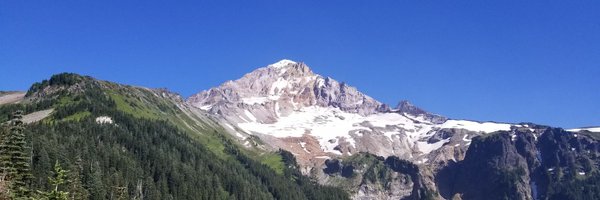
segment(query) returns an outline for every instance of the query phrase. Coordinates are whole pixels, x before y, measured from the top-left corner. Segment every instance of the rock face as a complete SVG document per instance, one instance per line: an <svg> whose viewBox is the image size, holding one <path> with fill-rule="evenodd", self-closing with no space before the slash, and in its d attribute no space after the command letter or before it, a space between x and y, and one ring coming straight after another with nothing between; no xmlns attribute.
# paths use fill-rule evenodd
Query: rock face
<svg viewBox="0 0 600 200"><path fill-rule="evenodd" d="M446 199L454 198L469 199L594 199L598 197L590 194L597 193L597 189L589 188L586 184L594 184L599 178L597 172L599 162L600 164L598 135L591 132L568 132L562 129L531 125L532 128L521 128L510 131L502 131L486 136L476 137L466 153L464 160L450 163L440 168L434 178L440 195Z"/></svg>
<svg viewBox="0 0 600 200"><path fill-rule="evenodd" d="M425 173L416 165L410 162L393 156L385 158L364 153L360 153L349 157L341 161L336 159L325 161L324 172L319 179L322 184L335 185L345 188L350 191L356 191L353 196L354 199L422 199L433 198L435 195L434 191L427 182Z"/></svg>
<svg viewBox="0 0 600 200"><path fill-rule="evenodd" d="M280 116L286 116L295 110L311 106L334 107L346 112L364 115L373 114L383 104L361 93L355 88L327 77L323 77L312 72L307 65L288 60L284 60L256 70L235 81L229 81L216 88L213 88L190 97L187 101L200 108L221 114L229 120L236 122L241 122L247 119L233 114L242 109L255 109L258 121L267 123L272 122Z"/></svg>
<svg viewBox="0 0 600 200"><path fill-rule="evenodd" d="M596 140L592 137L568 138L571 132L530 124L512 124L449 119L443 116L430 113L403 100L393 109L346 84L314 73L306 64L287 60L283 60L246 74L241 78L201 92L187 99L187 103L208 113L219 120L232 135L243 141L248 138L258 139L267 148L287 150L294 154L304 174L314 176L321 184L341 186L352 192L353 199L453 199L544 199L555 194L557 189L551 188L563 186L562 174L569 173L575 177L591 173L599 163L594 160L598 149ZM356 159L365 154L375 155L378 159ZM591 134L596 128L572 130ZM553 177L552 171L558 169L560 177ZM587 152L585 159L580 156Z"/></svg>
<svg viewBox="0 0 600 200"><path fill-rule="evenodd" d="M454 181L456 181L453 190L461 194L463 199L489 199L490 196L496 196L499 200L506 196L509 199L530 199L531 195L529 187L529 177L527 171L528 168L527 161L519 152L513 143L509 134L495 134L484 139L478 136L467 152L465 159L460 162L460 167L456 167L456 171L450 172L449 176L455 175ZM453 196L453 192L442 194L448 197ZM440 184L441 188L440 191L446 192L443 184ZM519 141L522 142L530 142L528 141ZM442 176L437 177L442 179Z"/></svg>
<svg viewBox="0 0 600 200"><path fill-rule="evenodd" d="M394 109L362 93L347 84L314 73L306 64L287 60L282 60L276 63L260 68L234 81L228 81L218 87L203 91L187 99L188 103L219 117L234 135L238 137L257 136L274 148L283 148L297 155L299 163L309 168L322 164L325 157L347 156L360 152L368 152L381 156L395 156L421 163L440 160L461 159L454 156L461 157L473 136L499 130L510 130L511 124L484 123L462 120L450 120L445 117L430 113L413 105L407 101L403 101Z"/></svg>
<svg viewBox="0 0 600 200"><path fill-rule="evenodd" d="M397 105L396 110L397 112L401 113L405 113L414 116L420 116L424 119L433 123L437 124L441 124L447 121L449 119L445 117L440 115L430 113L422 109L415 106L409 102L405 100L403 100Z"/></svg>

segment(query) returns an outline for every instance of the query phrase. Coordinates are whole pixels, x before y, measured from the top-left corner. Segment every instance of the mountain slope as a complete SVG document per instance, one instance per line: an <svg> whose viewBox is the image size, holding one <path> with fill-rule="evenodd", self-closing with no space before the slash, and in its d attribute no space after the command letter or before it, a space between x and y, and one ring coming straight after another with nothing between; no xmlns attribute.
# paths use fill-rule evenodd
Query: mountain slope
<svg viewBox="0 0 600 200"><path fill-rule="evenodd" d="M349 85L315 74L305 64L284 60L249 73L240 79L202 92L184 101L180 96L163 89L152 89L123 85L72 74L59 74L34 85L26 92L0 92L0 122L8 121L11 112L22 109L25 113L26 132L31 141L33 174L32 190L49 190L47 179L56 160L71 172L69 183L60 189L71 193L73 199L355 199L599 199L600 137L596 127L566 130L529 123L515 124L452 119L428 112L403 100L394 109L360 92Z"/></svg>
<svg viewBox="0 0 600 200"><path fill-rule="evenodd" d="M381 156L394 156L423 163L432 160L429 154L447 145L457 147L469 145L470 138L477 135L502 130L511 130L512 126L518 127L522 125L458 120L450 120L445 117L427 112L403 100L395 109L393 109L360 92L355 88L328 77L326 78L312 72L307 65L288 60L284 60L256 70L235 81L229 81L218 87L203 91L186 99L190 104L220 117L222 122L230 125L229 131L241 138L251 135L257 136L271 146L288 150L296 154L304 165L321 162L329 157L347 156L360 152L368 152Z"/></svg>
<svg viewBox="0 0 600 200"><path fill-rule="evenodd" d="M305 64L287 60L283 60L248 73L241 78L201 92L187 99L188 103L213 115L223 124L233 137L241 139L255 137L264 142L265 149L286 149L297 157L303 173L315 178L322 184L338 186L350 191L353 199L540 199L578 196L572 193L582 189L572 189L572 186L595 180L595 175L577 175L593 173L598 165L596 158L583 155L578 149L576 154L565 152L573 141L558 140L548 143L544 138L574 134L563 130L527 123L515 124L452 119L426 111L402 100L395 109L381 103L345 83L316 74ZM595 155L597 140L592 128L571 130L587 135L577 139L588 145L587 154ZM542 173L558 163L547 164L552 159L572 164L561 163L571 175L550 179ZM587 192L596 192L596 188L583 188ZM547 149L559 148L562 152L553 152ZM559 190L555 187L567 187L571 189Z"/></svg>
<svg viewBox="0 0 600 200"><path fill-rule="evenodd" d="M30 123L26 128L32 146L33 189L48 190L47 178L55 160L64 165L70 172L71 182L62 189L70 192L75 199L321 199L346 199L346 194L338 189L320 186L307 179L292 176L295 168L284 163L279 153L262 153L256 150L242 149L223 132L222 127L201 111L190 108L177 96L164 90L158 90L122 85L73 74L59 74L46 81L34 84L19 104L5 104L0 106L0 116L4 117L18 109L30 114L42 110L53 110L40 121ZM263 158L280 158L268 162L260 160Z"/></svg>
<svg viewBox="0 0 600 200"><path fill-rule="evenodd" d="M599 164L600 164L597 134L588 132L574 133L555 128L536 126L537 130L543 130L539 136L532 134L528 129L519 129L508 132L504 131L492 134L486 137L478 137L473 140L473 144L469 149L464 160L452 163L440 170L436 177L436 182L442 196L446 198L479 199L597 199L600 195L600 187L597 187Z"/></svg>

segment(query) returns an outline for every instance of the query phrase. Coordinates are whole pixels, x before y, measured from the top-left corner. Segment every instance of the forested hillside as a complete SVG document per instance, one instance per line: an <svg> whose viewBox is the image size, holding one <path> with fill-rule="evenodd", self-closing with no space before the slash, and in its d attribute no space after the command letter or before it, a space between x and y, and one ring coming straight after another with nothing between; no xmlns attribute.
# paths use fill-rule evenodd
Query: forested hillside
<svg viewBox="0 0 600 200"><path fill-rule="evenodd" d="M198 119L191 119L167 97L161 96L151 90L105 82L74 74L59 74L46 81L34 84L20 103L0 105L0 121L4 122L2 130L2 144L15 133L15 127L22 128L26 144L22 154L29 158L31 176L24 178L27 192L16 194L10 189L15 182L9 176L0 186L8 189L2 191L6 197L18 198L23 197L47 198L51 190L61 191L70 199L348 199L347 193L337 188L320 186L298 172L298 168L291 154L281 151L285 158L277 154L243 150L217 126L208 122L198 123ZM22 110L24 115L52 108L51 114L42 120L28 124L15 124L16 118L9 122L13 113ZM63 184L49 181L50 177L57 178L56 163L66 170ZM270 157L276 164L265 162L263 157ZM0 151L4 155L9 151ZM2 162L2 168L8 165Z"/></svg>

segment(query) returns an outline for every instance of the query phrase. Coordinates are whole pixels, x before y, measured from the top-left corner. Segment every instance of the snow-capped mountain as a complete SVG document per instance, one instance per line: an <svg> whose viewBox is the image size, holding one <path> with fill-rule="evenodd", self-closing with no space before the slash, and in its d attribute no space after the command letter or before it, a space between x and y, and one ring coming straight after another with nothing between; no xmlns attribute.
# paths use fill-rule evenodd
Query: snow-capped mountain
<svg viewBox="0 0 600 200"><path fill-rule="evenodd" d="M194 95L187 100L191 105L218 116L233 135L243 140L252 135L258 137L270 147L286 149L296 155L301 164L316 163L332 157L352 155L358 152L368 152L381 156L389 156L393 155L419 163L425 163L437 160L461 159L473 136L501 130L508 130L527 127L522 125L487 122L483 123L465 120L454 120L427 112L406 101L400 102L396 108L392 108L360 92L355 88L331 78L315 74L306 64L289 60L282 60L276 63L255 70L234 81L229 81L219 86Z"/></svg>

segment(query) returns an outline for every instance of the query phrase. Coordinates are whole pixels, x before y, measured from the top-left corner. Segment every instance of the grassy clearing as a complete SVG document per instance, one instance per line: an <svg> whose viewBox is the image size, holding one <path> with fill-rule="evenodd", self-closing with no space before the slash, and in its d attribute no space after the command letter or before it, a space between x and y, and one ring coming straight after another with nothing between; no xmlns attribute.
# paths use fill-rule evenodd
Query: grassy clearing
<svg viewBox="0 0 600 200"><path fill-rule="evenodd" d="M150 119L157 119L159 118L158 114L150 109L147 108L138 99L132 98L128 98L115 92L109 92L109 96L115 101L117 108L117 109L129 114L133 115L134 117Z"/></svg>
<svg viewBox="0 0 600 200"><path fill-rule="evenodd" d="M283 174L284 166L284 164L282 158L279 154L275 153L266 153L259 157L260 162L268 166L274 170L277 174Z"/></svg>
<svg viewBox="0 0 600 200"><path fill-rule="evenodd" d="M90 116L91 114L93 114L88 111L83 111L85 112L79 112L61 119L61 121L79 121L84 118Z"/></svg>

